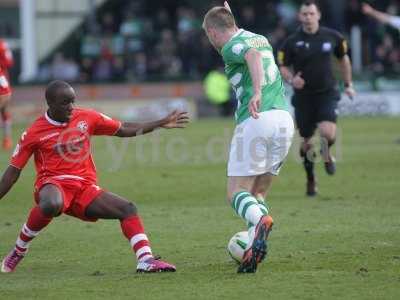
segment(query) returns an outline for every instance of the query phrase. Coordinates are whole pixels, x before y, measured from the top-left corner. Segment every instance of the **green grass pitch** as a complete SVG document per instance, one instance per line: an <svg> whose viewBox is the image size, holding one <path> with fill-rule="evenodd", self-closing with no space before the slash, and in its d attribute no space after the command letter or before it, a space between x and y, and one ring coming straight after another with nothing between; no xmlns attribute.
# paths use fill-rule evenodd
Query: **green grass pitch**
<svg viewBox="0 0 400 300"><path fill-rule="evenodd" d="M118 221L100 221L96 223L85 223L67 216L58 217L33 242L30 251L14 274L0 274L0 299L400 299L400 118L359 118L340 120L339 140L335 151L339 157L338 172L334 178L325 175L322 164L316 166L319 184L320 196L310 200L304 196L305 180L302 167L297 157L298 138L268 200L276 224L270 238L270 252L266 261L260 265L257 274L238 275L234 264L226 253L226 244L233 234L244 229L245 225L227 204L225 198L225 178L224 145L229 140L233 125L231 120L211 120L192 123L186 130L165 131L128 141L116 138L95 138L94 152L101 186L137 203L155 253L177 265L178 272L170 274L135 274L136 263L127 240L121 235ZM12 246L32 204L33 167L31 161L13 189L0 203L0 255L5 256ZM9 153L0 153L0 159L3 169L8 165ZM24 127L15 127L15 135L20 135Z"/></svg>

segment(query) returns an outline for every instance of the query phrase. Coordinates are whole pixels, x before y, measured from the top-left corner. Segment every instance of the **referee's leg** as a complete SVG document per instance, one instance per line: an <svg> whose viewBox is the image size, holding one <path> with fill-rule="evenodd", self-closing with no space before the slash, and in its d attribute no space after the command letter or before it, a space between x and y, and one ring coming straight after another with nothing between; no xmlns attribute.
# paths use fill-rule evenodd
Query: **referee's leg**
<svg viewBox="0 0 400 300"><path fill-rule="evenodd" d="M312 142L312 137L314 133L317 126L314 116L314 108L312 102L308 101L308 99L300 99L304 101L297 101L295 108L295 114L296 124L300 135L302 139L300 150L300 155L303 161L303 165L305 170L307 180L306 187L306 195L311 197L317 194L316 182L316 178L314 170L314 163L316 156Z"/></svg>
<svg viewBox="0 0 400 300"><path fill-rule="evenodd" d="M327 99L327 101L321 102L324 104L319 107L317 115L318 119L318 128L321 139L321 154L324 161L326 173L330 175L334 175L336 171L336 166L335 159L331 153L331 147L335 144L337 127L336 125L337 119L337 101L333 99Z"/></svg>

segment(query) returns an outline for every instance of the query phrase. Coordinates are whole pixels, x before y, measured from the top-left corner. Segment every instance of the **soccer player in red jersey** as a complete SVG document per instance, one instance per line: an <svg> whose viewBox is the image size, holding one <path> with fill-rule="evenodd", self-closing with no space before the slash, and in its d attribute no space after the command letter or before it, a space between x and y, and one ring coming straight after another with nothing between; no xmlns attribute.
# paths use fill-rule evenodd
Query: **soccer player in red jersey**
<svg viewBox="0 0 400 300"><path fill-rule="evenodd" d="M0 199L6 194L17 180L22 170L33 153L37 175L34 190L35 204L29 214L27 222L23 225L15 246L2 262L1 271L6 273L14 271L18 264L25 256L31 242L54 218L64 213L86 221L95 221L99 219L119 219L123 233L130 243L138 261L137 272L172 272L176 270L175 266L154 258L140 218L135 205L123 198L102 189L97 185L96 170L92 157L90 137L94 135L105 135L123 137L130 137L148 133L158 128L184 128L189 120L186 112L174 111L164 118L154 122L140 123L120 122L93 110L78 108L74 107L75 93L72 87L68 83L61 81L53 81L47 87L45 96L48 104L48 109L44 116L39 117L23 134L13 153L10 164L0 180Z"/></svg>
<svg viewBox="0 0 400 300"><path fill-rule="evenodd" d="M9 82L8 69L14 64L12 53L5 40L0 39L0 113L3 124L4 133L2 145L3 149L8 150L12 147L11 130L11 117L10 113L8 109L8 104L12 94L11 88Z"/></svg>

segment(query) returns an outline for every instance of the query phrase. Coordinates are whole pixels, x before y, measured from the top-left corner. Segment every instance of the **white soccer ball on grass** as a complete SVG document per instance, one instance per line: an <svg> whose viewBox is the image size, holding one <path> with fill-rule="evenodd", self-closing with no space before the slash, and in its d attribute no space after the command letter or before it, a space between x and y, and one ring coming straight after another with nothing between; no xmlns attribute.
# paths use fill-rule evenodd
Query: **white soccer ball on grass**
<svg viewBox="0 0 400 300"><path fill-rule="evenodd" d="M246 247L249 242L249 236L247 231L240 231L242 232L237 232L229 241L227 248L229 254L233 260L239 264L243 261L242 260Z"/></svg>

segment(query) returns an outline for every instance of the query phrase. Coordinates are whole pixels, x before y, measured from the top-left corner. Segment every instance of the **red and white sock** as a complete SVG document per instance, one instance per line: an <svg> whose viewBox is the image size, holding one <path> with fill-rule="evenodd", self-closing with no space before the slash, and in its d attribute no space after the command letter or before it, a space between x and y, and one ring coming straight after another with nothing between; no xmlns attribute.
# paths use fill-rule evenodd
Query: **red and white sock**
<svg viewBox="0 0 400 300"><path fill-rule="evenodd" d="M36 206L31 210L27 221L23 226L19 235L17 239L15 249L22 254L26 253L29 247L32 240L38 235L40 231L50 223L52 219L51 217L47 217L43 214L38 206Z"/></svg>
<svg viewBox="0 0 400 300"><path fill-rule="evenodd" d="M142 262L148 259L153 257L149 241L146 234L144 233L144 229L143 225L139 216L135 215L136 216L131 216L121 221L121 227L123 232L125 236L130 242L132 248L136 255L138 262Z"/></svg>

